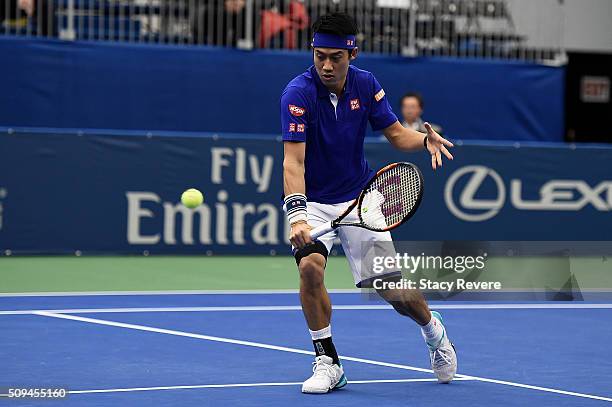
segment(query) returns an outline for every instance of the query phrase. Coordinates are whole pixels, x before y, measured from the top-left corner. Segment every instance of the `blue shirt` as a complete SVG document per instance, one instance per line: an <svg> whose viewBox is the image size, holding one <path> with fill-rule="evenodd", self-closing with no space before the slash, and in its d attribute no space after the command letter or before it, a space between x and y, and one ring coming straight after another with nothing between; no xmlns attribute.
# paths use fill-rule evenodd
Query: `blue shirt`
<svg viewBox="0 0 612 407"><path fill-rule="evenodd" d="M306 195L309 201L330 204L348 201L356 198L375 172L369 167L364 154L364 140L368 121L375 132L392 125L397 119L380 84L370 72L349 66L344 92L337 101L337 108L330 99L330 92L321 81L313 65L307 71L290 81L283 92L281 99L281 117L283 141L306 143L305 168Z"/></svg>

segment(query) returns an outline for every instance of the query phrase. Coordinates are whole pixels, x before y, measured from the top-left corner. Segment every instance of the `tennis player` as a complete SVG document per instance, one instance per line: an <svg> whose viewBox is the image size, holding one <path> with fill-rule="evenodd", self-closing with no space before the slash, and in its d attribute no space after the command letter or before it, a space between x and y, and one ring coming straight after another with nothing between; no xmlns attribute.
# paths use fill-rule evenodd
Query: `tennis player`
<svg viewBox="0 0 612 407"><path fill-rule="evenodd" d="M358 55L356 43L357 24L353 18L344 13L333 13L319 18L313 25L314 34L312 44L314 63L307 71L290 81L284 90L281 99L281 117L284 146L284 208L291 226L290 238L300 277L300 300L316 353L312 376L303 383L302 393L325 393L344 386L347 381L332 339L331 326L331 302L324 284L324 274L327 258L335 238L339 237L349 262L356 285L363 288L376 277L371 269L362 269L362 242L391 242L390 232L375 232L355 227L342 227L313 241L310 237L310 229L334 219L342 213L357 196L374 174L364 157L364 140L368 121L374 131L381 131L395 148L404 151L415 151L425 149L431 154L431 165L434 170L442 165L442 155L453 159L447 148L454 145L437 134L426 122L426 134L402 126L393 112L382 87L371 73L349 65ZM410 317L421 326L422 333L429 350L432 368L440 382L447 383L453 379L457 368L456 353L438 313L430 311L422 294L416 290L378 290L379 294L402 315ZM384 276L391 280L402 278L397 270Z"/></svg>

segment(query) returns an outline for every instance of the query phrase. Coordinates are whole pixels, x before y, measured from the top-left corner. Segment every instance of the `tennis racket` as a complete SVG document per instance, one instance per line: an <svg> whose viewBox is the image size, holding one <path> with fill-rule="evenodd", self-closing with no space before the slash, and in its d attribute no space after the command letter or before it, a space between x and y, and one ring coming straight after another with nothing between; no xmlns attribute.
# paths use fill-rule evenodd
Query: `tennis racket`
<svg viewBox="0 0 612 407"><path fill-rule="evenodd" d="M379 170L364 188L357 199L336 219L312 229L310 233L313 240L341 226L354 226L380 232L392 230L408 220L417 210L421 201L423 193L423 178L419 169L413 164L404 162L390 164ZM359 222L346 222L342 220L356 208Z"/></svg>

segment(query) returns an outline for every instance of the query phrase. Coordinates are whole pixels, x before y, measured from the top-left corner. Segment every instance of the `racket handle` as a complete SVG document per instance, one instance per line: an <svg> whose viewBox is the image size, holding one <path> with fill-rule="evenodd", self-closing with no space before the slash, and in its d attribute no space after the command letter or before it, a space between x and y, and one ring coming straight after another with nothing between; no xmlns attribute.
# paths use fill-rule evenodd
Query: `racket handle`
<svg viewBox="0 0 612 407"><path fill-rule="evenodd" d="M330 221L311 229L310 234L312 239L315 239L333 230L334 228L332 225L332 221Z"/></svg>

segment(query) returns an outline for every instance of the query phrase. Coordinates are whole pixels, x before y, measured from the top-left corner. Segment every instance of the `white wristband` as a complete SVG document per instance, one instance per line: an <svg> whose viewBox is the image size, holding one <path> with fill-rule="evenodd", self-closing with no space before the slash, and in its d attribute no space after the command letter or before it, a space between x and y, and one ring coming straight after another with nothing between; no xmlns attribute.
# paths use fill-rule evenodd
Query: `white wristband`
<svg viewBox="0 0 612 407"><path fill-rule="evenodd" d="M307 200L305 194L295 193L289 195L284 198L284 203L283 208L290 224L293 224L297 222L303 221L307 222L308 218L307 213Z"/></svg>

